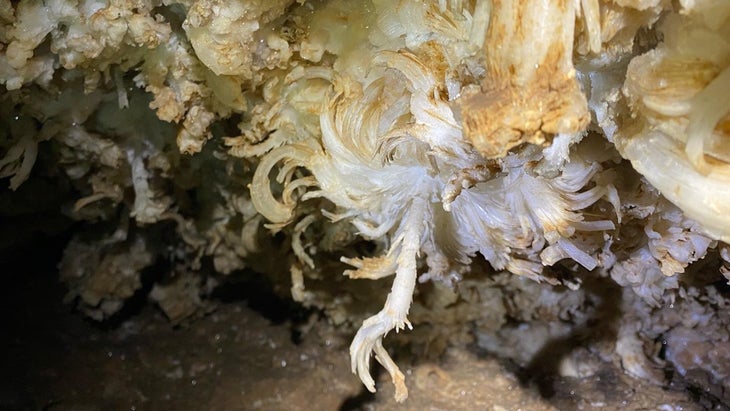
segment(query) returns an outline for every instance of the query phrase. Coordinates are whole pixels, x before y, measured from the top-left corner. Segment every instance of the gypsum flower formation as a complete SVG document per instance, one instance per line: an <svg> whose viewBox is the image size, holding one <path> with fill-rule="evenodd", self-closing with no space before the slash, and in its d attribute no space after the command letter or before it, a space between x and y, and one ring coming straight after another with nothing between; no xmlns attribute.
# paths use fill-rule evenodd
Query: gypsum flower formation
<svg viewBox="0 0 730 411"><path fill-rule="evenodd" d="M371 391L375 388L367 370L371 350L391 375L399 401L407 397L403 377L382 346L381 339L388 331L409 325L406 318L416 280L414 258L423 250L429 271L422 278L458 278L457 263L467 263L478 251L496 268L538 279L543 267L569 257L590 270L614 257L611 252L598 253L606 237L582 235L578 245L570 239L576 231L607 233L615 228L611 220L585 221L579 211L604 198L613 204L618 215L620 205L615 186L605 182L581 192L601 166L572 158L567 166L544 159L555 152L530 157L529 150L518 150L519 155L502 158L498 166L474 157L446 102L450 98L461 102L468 139L487 156L504 157L508 150L523 143L541 143L552 134L578 132L587 124L573 76L571 57L573 8L547 4L545 11L568 32L545 36L540 28L517 38L537 46L548 43L544 51L564 50L564 54L545 56L537 52L521 60L508 54L501 60L490 55L489 41L498 53L494 39L505 40L504 31L514 30L514 13L526 14L539 9L525 2L511 5L493 4L492 18L486 38L487 73L480 92L445 73L443 83L422 80L428 73L414 76L420 54L431 60L439 52L412 41L406 54L377 53L372 59L400 72L410 87L410 116L400 131L381 120L408 117L407 112L380 112L354 99L355 115L337 105L346 105L354 86L337 84L341 79L331 76L338 90L321 116L322 141L313 147L287 146L268 154L255 176L252 197L256 203L260 187L268 187L269 167L281 160L285 162L278 180L295 187L317 185L318 191L301 195L301 200L324 196L340 209L334 218L350 217L361 235L372 240L387 236L388 252L378 258L343 260L359 268L348 273L351 277L376 279L395 272L393 287L382 311L364 322L351 347L352 367ZM292 216L296 201L285 187L281 204L263 190L266 201L256 206L271 221L284 225ZM582 6L588 47L595 52L600 48L600 29L596 29L598 6L589 2ZM703 256L711 242L697 234L693 251L684 257L668 250L678 264L661 270L667 274L681 272L688 263ZM369 106L383 104L391 110L400 102L381 97L386 93L374 81L364 78L364 100L379 98ZM465 62L479 45L467 42L444 53L436 60ZM463 21L452 15L444 20L463 22L462 36L441 40L452 46L472 34L480 22L465 13ZM292 181L291 171L298 166L308 169L312 175ZM552 146L568 145L578 137L563 135ZM632 264L630 259L615 266L617 277ZM663 252L651 249L636 261L646 261ZM370 73L380 80L393 75L386 70L383 74L369 66ZM432 227L415 227L426 214L434 223ZM378 134L358 127L362 124L378 124ZM540 174L539 170L559 171L551 180ZM514 78L503 68L523 67ZM530 161L542 162L534 173L526 165ZM518 210L525 218L514 218L505 210ZM343 116L345 127L332 127ZM453 56L453 50L467 50L465 55ZM421 152L410 146L415 142L422 144ZM515 161L520 172L508 172ZM530 92L518 89L527 85L535 88ZM397 165L409 167L414 174L407 173ZM391 208L379 209L373 206L385 203ZM459 253L453 253L453 244L459 244ZM487 13L476 8L475 17ZM387 86L388 94L398 86ZM277 210L277 216L263 210ZM358 181L358 176L374 176ZM581 171L571 175L572 167ZM412 163L421 157L420 165ZM397 182L408 182L398 188ZM522 24L535 24L528 19Z"/></svg>
<svg viewBox="0 0 730 411"><path fill-rule="evenodd" d="M372 348L398 382L400 399L406 396L399 372L380 344L388 329L405 327L417 268L424 259L427 267L420 279L455 281L478 252L495 267L554 283L559 280L542 269L566 257L609 275L651 307L672 303L679 273L713 247L720 221L697 218L704 227L688 219L644 184L621 184L621 170L593 137L581 140L586 118L585 99L595 119L590 128L601 132L651 180L663 167L642 167L642 160L674 153L674 146L653 145L640 137L673 123L651 112L650 88L632 88L632 79L653 79L657 72L628 78L623 92L625 65L642 46L639 34L667 12L660 29L666 34L683 32L688 24L714 39L686 49L703 50L705 44L721 45L705 57L713 65L685 95L690 97L705 87L727 64L721 52L727 21L726 5L707 2L680 3L677 7L657 1L532 4L528 2L350 3L335 1L286 9L289 3L249 4L201 0L171 4L120 1L107 4L19 3L1 2L4 52L0 57L3 83L21 91L8 97L21 107L21 125L11 129L0 171L16 187L29 175L39 143L49 139L64 149L62 167L84 195L72 215L85 220L109 220L110 208L121 209L119 227L101 250L74 242L68 247L64 277L98 317L112 314L139 285L136 275L159 254L184 262L176 271L194 271L203 256L213 256L216 268L224 273L250 264L260 217L254 215L252 204L292 237L292 248L302 262L291 267L294 298L307 298L299 268L323 263L302 240L308 227L325 226L335 246L354 229L386 250L381 257L344 259L356 268L347 274L371 279L396 273L395 291L385 304L401 311L375 315L353 342L355 370L368 383L367 362ZM258 162L250 200L241 187L250 177L231 174L233 159L213 150L181 163L176 152L200 152L214 121L247 110L240 137L226 139L231 154ZM122 109L139 95L128 91L121 73L134 72L133 84L151 93L157 118L180 124L176 133L166 126L140 132L138 119L124 126L93 127L108 116L133 119L147 101ZM616 349L630 373L646 377L648 367L634 359L644 358L637 323L625 319ZM170 250L153 249L150 231L128 231L134 225L153 228L173 220L181 243ZM199 190L205 210L200 216L183 211L179 188ZM113 255L137 257L130 270L103 269L103 261L116 261ZM666 61L673 46L667 35L656 51ZM31 104L23 104L27 84L41 89ZM691 195L672 200L686 210L698 203ZM117 85L113 94L89 93L111 82ZM502 43L495 27L501 26L514 35ZM32 117L46 124L39 134L27 120ZM66 83L68 95L53 95L57 83ZM159 287L154 295L175 294L175 287ZM180 289L197 293L183 274ZM44 108L44 92L60 105ZM271 169L277 169L281 184L268 181ZM631 152L632 142L645 142L643 151ZM190 178L190 168L205 172L203 178ZM534 27L520 31L517 16ZM580 280L562 278L565 284L576 288ZM627 113L622 94L627 94L632 113ZM676 102L678 96L668 93L665 101ZM712 132L722 136L723 121ZM703 186L707 181L699 178L690 185ZM724 190L705 190L715 197ZM674 192L656 184L667 196ZM62 103L79 100L87 106Z"/></svg>
<svg viewBox="0 0 730 411"><path fill-rule="evenodd" d="M440 83L417 54L427 50L436 61L461 61L447 54L446 48L428 44L410 47L410 51L376 51L361 83L348 76L328 72L302 73L302 77L323 79L332 83L333 90L320 116L321 136L278 147L264 156L253 178L251 193L256 208L269 220L280 226L292 220L297 202L324 196L338 208L325 212L331 219L348 218L366 239L386 239L387 251L382 256L343 260L357 268L345 273L352 278L377 279L396 274L383 310L364 321L351 346L352 367L369 390L374 391L374 383L369 374L370 353L388 370L396 387L396 400L407 398L403 375L382 346L382 338L390 331L410 327L407 317L417 279L417 258L423 252L429 271L422 277L448 281L459 278L457 265L467 265L478 252L495 267L538 280L544 279L541 268L569 256L590 270L597 266L596 259L581 248L593 246L587 241L579 246L570 240L575 231L599 232L615 229L611 220L586 221L577 211L589 206L612 191L610 185L583 190L601 166L577 160L564 168L557 164L527 165L542 160L541 152L527 149L498 161L488 162L466 141L448 103L447 82ZM271 194L269 177L271 169L281 162L276 181L283 184L280 201ZM471 19L444 13L453 21L465 24L460 33L469 33ZM562 170L553 178L545 178L535 169L541 167ZM310 174L296 177L297 167L306 168ZM479 50L463 44L461 50ZM458 37L447 40L457 44Z"/></svg>
<svg viewBox="0 0 730 411"><path fill-rule="evenodd" d="M726 242L730 239L730 227L727 207L730 193L727 187L729 172L726 138L728 133L730 98L727 92L730 86L730 4L707 2L684 3L681 13L667 16L659 28L665 39L657 48L633 59L628 68L624 90L635 118L634 124L619 131L615 138L617 147L625 158L672 202L676 204L690 217L701 223L708 235Z"/></svg>

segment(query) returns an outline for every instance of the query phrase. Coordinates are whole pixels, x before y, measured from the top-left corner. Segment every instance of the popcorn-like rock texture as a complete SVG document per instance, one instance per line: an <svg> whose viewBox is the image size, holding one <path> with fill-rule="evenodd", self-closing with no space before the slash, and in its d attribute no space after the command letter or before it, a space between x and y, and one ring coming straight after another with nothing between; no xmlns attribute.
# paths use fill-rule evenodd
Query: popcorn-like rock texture
<svg viewBox="0 0 730 411"><path fill-rule="evenodd" d="M336 326L357 330L350 349L352 369L371 392L376 388L369 371L371 355L389 372L399 402L408 396L403 374L383 343L388 332L408 329L413 342L441 349L450 343L472 341L498 354L526 364L552 341L565 338L622 365L628 374L661 384L666 366L685 374L694 369L727 386L728 319L726 313L729 254L724 244L730 234L727 161L730 3L708 1L383 1L109 1L0 1L0 175L20 197L29 178L55 180L67 193L58 209L78 223L59 268L71 300L96 320L113 317L131 296L147 292L173 322L182 321L210 308L204 297L241 269L258 271L304 306L320 309ZM574 374L589 368L565 365ZM587 329L591 338L574 337Z"/></svg>

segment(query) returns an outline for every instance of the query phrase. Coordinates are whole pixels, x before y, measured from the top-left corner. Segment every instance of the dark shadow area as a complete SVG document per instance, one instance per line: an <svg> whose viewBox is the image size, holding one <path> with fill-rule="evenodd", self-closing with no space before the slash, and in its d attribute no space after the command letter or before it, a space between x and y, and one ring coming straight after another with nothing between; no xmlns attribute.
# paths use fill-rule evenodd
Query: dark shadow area
<svg viewBox="0 0 730 411"><path fill-rule="evenodd" d="M159 273L164 271L167 264L158 261L157 263L143 270L140 274L141 287L135 291L133 295L125 300L121 309L110 316L100 321L87 317L84 318L91 326L102 331L109 331L117 329L126 321L140 314L145 308L149 306L149 295L156 281L159 277Z"/></svg>
<svg viewBox="0 0 730 411"><path fill-rule="evenodd" d="M245 270L238 273L231 274L222 284L215 288L209 298L225 304L245 302L248 307L268 320L274 325L280 325L288 323L291 330L291 341L298 345L301 341L302 335L299 326L306 322L316 310L305 308L291 299L277 293L266 275L249 270Z"/></svg>
<svg viewBox="0 0 730 411"><path fill-rule="evenodd" d="M555 385L556 378L559 374L558 369L563 358L576 348L603 340L612 341L616 339L617 331L617 323L620 318L621 290L618 285L606 278L591 278L583 284L587 294L599 302L595 308L594 315L583 324L575 328L572 333L565 337L552 340L542 347L529 364L518 372L519 381L525 386L533 384L537 387L542 397L548 399L554 397L557 393Z"/></svg>
<svg viewBox="0 0 730 411"><path fill-rule="evenodd" d="M365 405L372 403L377 399L376 394L369 392L363 385L360 392L356 395L346 398L338 409L338 411L359 411L364 409ZM378 377L381 373L381 367L375 367L371 371L375 380L378 380Z"/></svg>
<svg viewBox="0 0 730 411"><path fill-rule="evenodd" d="M728 387L724 387L713 380L712 376L707 373L700 370L690 370L684 377L675 372L672 374L668 389L683 390L687 392L694 402L704 409L709 410L722 411L726 411L730 410L730 405L726 400L728 397Z"/></svg>
<svg viewBox="0 0 730 411"><path fill-rule="evenodd" d="M68 232L50 236L40 232L29 234L23 234L18 237L23 239L0 251L0 266L2 270L3 285L0 289L0 309L3 313L0 319L0 401L0 410L7 411L45 409L44 405L35 403L35 399L28 393L28 382L34 379L34 370L41 368L38 364L42 364L59 355L64 341L59 335L68 324L57 319L70 309L62 305L62 301L65 289L58 281L56 266L70 237Z"/></svg>
<svg viewBox="0 0 730 411"><path fill-rule="evenodd" d="M720 294L726 295L730 295L730 282L724 278L716 281L712 284Z"/></svg>

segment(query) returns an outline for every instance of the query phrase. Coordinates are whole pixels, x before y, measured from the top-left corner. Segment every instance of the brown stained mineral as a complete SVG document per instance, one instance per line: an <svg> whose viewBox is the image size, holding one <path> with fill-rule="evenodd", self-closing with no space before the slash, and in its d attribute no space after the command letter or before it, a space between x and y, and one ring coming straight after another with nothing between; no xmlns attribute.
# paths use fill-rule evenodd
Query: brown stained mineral
<svg viewBox="0 0 730 411"><path fill-rule="evenodd" d="M495 0L484 47L487 63L487 74L480 88L475 88L464 93L458 102L462 117L464 133L481 154L487 158L503 157L509 150L524 143L543 144L550 141L553 135L559 133L573 133L585 130L590 120L586 100L575 77L575 70L572 63L573 39L576 12L574 2L566 0L523 0L515 1ZM523 47L529 43L533 47Z"/></svg>

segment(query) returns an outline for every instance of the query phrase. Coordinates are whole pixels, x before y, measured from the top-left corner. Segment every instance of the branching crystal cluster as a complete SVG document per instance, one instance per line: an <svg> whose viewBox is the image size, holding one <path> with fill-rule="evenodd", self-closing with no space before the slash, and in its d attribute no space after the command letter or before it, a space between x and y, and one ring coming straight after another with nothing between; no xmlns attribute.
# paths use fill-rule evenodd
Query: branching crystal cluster
<svg viewBox="0 0 730 411"><path fill-rule="evenodd" d="M439 324L439 315L454 322L478 321L479 303L500 313L499 325L508 312L488 298L483 283L473 283L479 260L490 264L483 277L503 278L500 271L520 277L495 281L528 297L515 303L527 322L537 319L536 303L575 319L587 298L553 300L557 294L532 283L570 288L576 297L584 284L608 277L624 290L614 353L631 375L659 379L646 351L647 341L669 335L671 348L666 359L686 369L687 341L725 341L727 335L697 337L690 330L709 321L689 322L663 314L669 304L710 313L726 304L724 298L696 281L682 281L678 275L709 253L729 260L722 241L730 239L730 2L678 0L293 1L137 0L0 2L0 81L7 91L2 94L0 175L16 190L28 177L44 149L79 199L65 212L86 223L68 247L60 269L73 299L99 320L115 313L141 287L140 272L165 259L169 273L157 279L150 295L174 321L188 316L206 304L201 297L217 277L202 275L207 262L224 275L248 266L260 271L275 270L276 260L289 261L293 298L324 310L338 324L358 319L356 293L308 288L303 281L327 284L327 271L343 271L350 279L393 279L382 310L363 321L350 347L352 368L371 392L376 385L368 371L372 354L388 371L396 387L396 400L408 397L403 374L382 344L388 333L411 327L409 311L421 322ZM413 302L418 283L431 281L449 288L425 311L422 302ZM730 378L727 366L708 367L716 378ZM285 233L286 250L264 231ZM480 339L486 347L507 335ZM481 284L478 298L468 288Z"/></svg>

